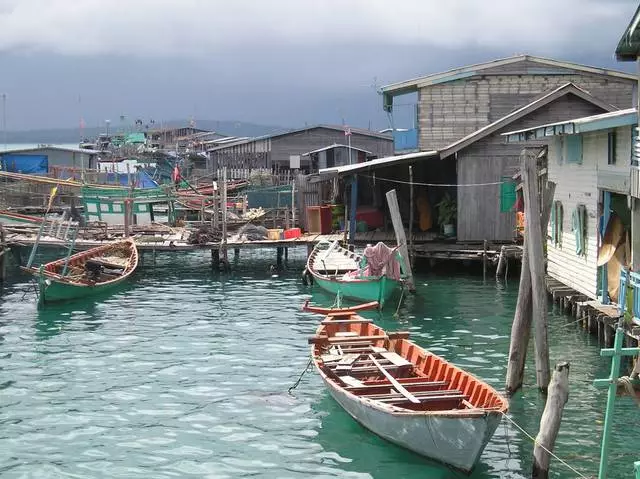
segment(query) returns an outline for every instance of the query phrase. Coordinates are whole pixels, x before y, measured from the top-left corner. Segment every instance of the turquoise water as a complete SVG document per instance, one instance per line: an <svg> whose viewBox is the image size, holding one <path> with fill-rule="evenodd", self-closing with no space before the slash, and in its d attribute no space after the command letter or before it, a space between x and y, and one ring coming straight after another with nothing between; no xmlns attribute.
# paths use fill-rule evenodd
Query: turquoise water
<svg viewBox="0 0 640 479"><path fill-rule="evenodd" d="M320 317L299 311L301 303L310 296L320 304L330 299L301 285L302 257L289 262L289 270L274 278L268 269L276 253L269 251L265 260L258 253L244 254L231 277L211 274L206 253L158 255L155 268L148 257L129 285L108 296L37 311L25 277L20 276L4 287L0 296L0 475L4 477L252 477L455 478L464 476L388 443L361 428L329 396L311 369L290 396L287 392L308 363L307 337L314 332ZM503 384L510 327L517 291L516 281L503 286L479 277L418 275L416 295L407 297L395 320L392 304L378 321L387 329L409 329L415 341L501 388ZM553 360L571 360L571 392L555 452L585 475L596 475L605 395L591 386L593 379L608 375L608 363L600 358L596 341L555 312L551 313L550 340ZM532 442L504 420L471 478L530 478ZM632 477L632 463L640 458L635 443L639 409L627 398L618 402L610 477ZM512 400L511 417L535 436L543 403L533 384L532 367L527 372L528 387ZM573 478L575 474L553 461L552 477Z"/></svg>

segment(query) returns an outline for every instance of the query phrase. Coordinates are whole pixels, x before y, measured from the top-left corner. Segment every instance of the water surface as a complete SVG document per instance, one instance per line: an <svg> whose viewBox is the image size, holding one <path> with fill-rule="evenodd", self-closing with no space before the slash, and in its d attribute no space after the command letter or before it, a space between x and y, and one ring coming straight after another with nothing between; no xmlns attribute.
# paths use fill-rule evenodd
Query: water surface
<svg viewBox="0 0 640 479"><path fill-rule="evenodd" d="M393 445L373 435L354 422L329 396L311 368L291 395L286 392L308 364L307 336L313 334L320 317L299 311L301 303L311 295L317 303L331 303L331 298L303 286L299 280L304 260L298 255L277 278L269 270L274 251L244 253L229 278L211 273L206 253L158 255L155 268L148 257L129 285L105 297L37 310L25 276L5 286L0 297L0 476L5 477L241 477L456 478L465 476ZM516 281L501 286L480 277L422 275L417 278L417 294L406 297L395 319L393 300L381 318L370 312L384 329L409 329L415 341L502 389L510 330L517 292ZM550 338L552 360L571 360L571 391L555 453L586 475L596 475L605 395L591 385L594 378L608 376L609 363L600 358L596 341L555 312L551 314ZM471 478L530 478L532 443L510 423L503 421ZM640 458L635 446L639 410L629 399L618 401L614 432L611 477L632 477L632 462ZM526 388L511 401L511 418L535 436L543 403L533 384L533 368L528 366ZM552 477L573 478L575 474L554 461Z"/></svg>

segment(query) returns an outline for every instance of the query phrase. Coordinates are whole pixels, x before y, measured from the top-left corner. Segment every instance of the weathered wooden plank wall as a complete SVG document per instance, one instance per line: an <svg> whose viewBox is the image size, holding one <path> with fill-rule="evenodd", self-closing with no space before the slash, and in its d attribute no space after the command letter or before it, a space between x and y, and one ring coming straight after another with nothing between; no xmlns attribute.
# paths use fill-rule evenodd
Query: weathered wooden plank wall
<svg viewBox="0 0 640 479"><path fill-rule="evenodd" d="M492 122L543 94L566 83L571 82L588 91L597 98L620 108L633 107L633 97L634 81L616 77L593 74L560 67L546 67L542 70L539 64L528 61L516 63L484 70L478 76L456 81L422 87L418 93L419 115L419 146L422 151L442 148Z"/></svg>
<svg viewBox="0 0 640 479"><path fill-rule="evenodd" d="M595 114L603 112L600 108L573 95L567 95L514 122L503 129L473 144L458 153L458 184L472 184L498 182L505 176L511 177L519 170L519 153L525 145L506 144L500 134L505 131L518 129ZM500 212L500 185L495 185L470 187L458 187L458 213L457 236L459 241L511 241L515 236L515 212ZM540 141L539 145L544 145L547 141ZM443 161L453 161L452 157Z"/></svg>

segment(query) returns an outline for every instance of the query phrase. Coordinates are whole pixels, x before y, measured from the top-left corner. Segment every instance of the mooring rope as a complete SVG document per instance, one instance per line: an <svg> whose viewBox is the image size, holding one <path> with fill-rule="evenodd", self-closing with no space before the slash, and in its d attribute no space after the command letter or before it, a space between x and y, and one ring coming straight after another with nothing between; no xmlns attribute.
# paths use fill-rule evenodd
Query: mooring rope
<svg viewBox="0 0 640 479"><path fill-rule="evenodd" d="M300 375L294 384L288 389L288 393L291 394L291 391L297 387L310 366L312 362L312 358L310 358L305 368Z"/></svg>
<svg viewBox="0 0 640 479"><path fill-rule="evenodd" d="M394 314L394 318L397 318L399 315L399 310L401 306L403 299L405 287L403 286L401 289L401 294L399 302L395 313Z"/></svg>
<svg viewBox="0 0 640 479"><path fill-rule="evenodd" d="M503 416L521 432L535 444L539 446L550 455L574 473L579 477L583 479L588 479L588 478L566 462L550 451L543 445L536 441L536 439L520 426L512 419L508 415L503 412Z"/></svg>

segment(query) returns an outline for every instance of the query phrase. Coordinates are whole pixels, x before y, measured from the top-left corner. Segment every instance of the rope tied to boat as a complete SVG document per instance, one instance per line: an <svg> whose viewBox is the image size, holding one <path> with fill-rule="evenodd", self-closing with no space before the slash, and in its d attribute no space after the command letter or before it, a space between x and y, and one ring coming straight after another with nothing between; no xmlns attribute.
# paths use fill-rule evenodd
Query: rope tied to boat
<svg viewBox="0 0 640 479"><path fill-rule="evenodd" d="M505 413L502 412L503 417L505 418L512 424L529 439L536 445L540 446L544 450L552 457L558 461L574 473L581 479L588 479L588 477L581 473L576 469L570 465L565 461L556 455L542 444L541 444L535 440L537 439L532 436Z"/></svg>
<svg viewBox="0 0 640 479"><path fill-rule="evenodd" d="M288 393L291 394L291 391L297 388L303 377L311 365L314 358L310 358L306 366L294 384L288 389Z"/></svg>

